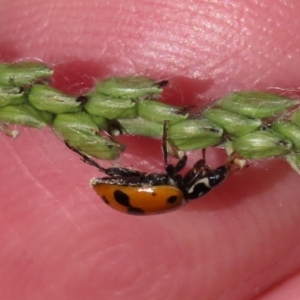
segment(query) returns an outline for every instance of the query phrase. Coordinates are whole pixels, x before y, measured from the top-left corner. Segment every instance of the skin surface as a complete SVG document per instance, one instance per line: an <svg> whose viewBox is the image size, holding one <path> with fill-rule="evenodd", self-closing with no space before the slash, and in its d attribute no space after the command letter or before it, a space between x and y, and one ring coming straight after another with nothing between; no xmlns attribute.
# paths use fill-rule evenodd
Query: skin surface
<svg viewBox="0 0 300 300"><path fill-rule="evenodd" d="M89 179L100 175L97 170L81 162L50 130L21 129L21 134L16 141L0 134L1 153L0 160L0 245L0 299L131 299L248 300L299 299L300 276L296 276L300 266L300 219L299 176L283 161L276 159L251 163L250 167L233 175L208 195L173 213L144 217L129 216L112 210L102 202L88 185ZM120 75L137 74L170 80L170 87L164 96L166 102L182 105L192 104L202 108L214 99L232 91L250 89L266 90L271 87L292 88L299 86L300 47L299 24L300 1L296 0L277 0L189 1L171 0L69 1L65 0L37 1L0 0L0 61L14 61L20 59L40 59L55 68L54 85L67 92L79 93L92 86L96 78ZM131 166L142 171L163 171L159 142L141 138L121 138L128 146L127 151L113 165ZM208 152L207 159L214 166L225 161L225 157L213 150ZM189 166L201 156L200 151L190 154Z"/></svg>

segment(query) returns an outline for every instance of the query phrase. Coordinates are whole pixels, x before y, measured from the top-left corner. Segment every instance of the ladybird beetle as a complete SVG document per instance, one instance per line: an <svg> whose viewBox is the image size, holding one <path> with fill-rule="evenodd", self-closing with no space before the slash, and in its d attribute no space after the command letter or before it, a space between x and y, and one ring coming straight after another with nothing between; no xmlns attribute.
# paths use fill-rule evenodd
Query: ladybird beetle
<svg viewBox="0 0 300 300"><path fill-rule="evenodd" d="M164 213L177 209L183 206L190 200L201 197L207 193L214 187L221 183L232 171L232 167L234 160L230 159L227 164L220 166L215 169L211 169L206 163L205 158L205 150L203 150L203 158L197 161L189 171L183 176L179 172L186 166L187 160L187 156L183 155L174 166L168 163L167 142L167 131L166 127L167 121L165 121L164 126L162 142L162 147L165 169L166 173L147 173L125 168L116 167L104 168L88 156L80 152L66 143L69 148L77 153L81 156L83 161L95 167L100 171L109 176L107 177L93 178L90 183L93 188L106 204L121 212L137 215L144 215Z"/></svg>

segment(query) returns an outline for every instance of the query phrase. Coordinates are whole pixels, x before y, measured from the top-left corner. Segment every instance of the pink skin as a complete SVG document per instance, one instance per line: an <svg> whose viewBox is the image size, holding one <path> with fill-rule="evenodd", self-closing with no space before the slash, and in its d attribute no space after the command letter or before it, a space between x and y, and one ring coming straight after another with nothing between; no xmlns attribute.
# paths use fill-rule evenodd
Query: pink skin
<svg viewBox="0 0 300 300"><path fill-rule="evenodd" d="M254 163L247 169L233 175L224 183L204 198L172 213L147 217L135 217L113 211L100 200L88 184L89 178L100 175L97 170L82 163L76 154L70 152L50 130L21 129L21 135L16 141L0 134L1 153L0 220L0 299L175 299L233 300L258 299L262 300L299 299L300 276L290 279L300 268L300 240L299 177L283 160ZM167 101L181 105L192 104L202 107L212 99L236 90L298 87L299 83L300 48L299 27L299 0L290 0L287 6L284 1L182 1L178 0L154 1L140 0L124 1L71 1L63 0L41 1L2 1L0 13L0 55L2 61L38 58L55 67L55 85L67 91L79 92L93 84L94 78L116 75L138 74L171 80L171 88L165 97ZM126 139L129 148L115 164L151 171L163 170L158 140ZM209 162L217 165L215 151L208 151ZM190 155L192 162L200 156L198 152Z"/></svg>

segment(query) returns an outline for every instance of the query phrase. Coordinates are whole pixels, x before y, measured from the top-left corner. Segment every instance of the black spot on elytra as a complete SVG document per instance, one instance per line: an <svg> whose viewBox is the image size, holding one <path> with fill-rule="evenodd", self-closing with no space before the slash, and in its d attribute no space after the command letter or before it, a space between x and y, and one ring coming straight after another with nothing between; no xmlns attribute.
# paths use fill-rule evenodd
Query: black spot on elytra
<svg viewBox="0 0 300 300"><path fill-rule="evenodd" d="M125 193L119 190L116 190L114 193L114 197L116 201L117 202L122 205L128 208L127 212L130 214L139 215L143 215L144 213L145 212L141 209L136 207L131 206L130 201L130 200L129 196Z"/></svg>
<svg viewBox="0 0 300 300"><path fill-rule="evenodd" d="M114 197L117 202L122 205L127 207L131 207L130 203L129 202L129 196L125 193L119 190L116 190L114 193Z"/></svg>
<svg viewBox="0 0 300 300"><path fill-rule="evenodd" d="M170 196L167 200L168 203L171 204L175 203L177 199L177 196Z"/></svg>

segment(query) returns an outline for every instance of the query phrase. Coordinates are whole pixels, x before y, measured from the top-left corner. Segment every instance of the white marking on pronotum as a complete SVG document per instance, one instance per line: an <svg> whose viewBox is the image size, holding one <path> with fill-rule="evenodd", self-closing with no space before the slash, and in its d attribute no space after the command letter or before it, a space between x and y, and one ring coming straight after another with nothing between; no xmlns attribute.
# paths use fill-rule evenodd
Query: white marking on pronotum
<svg viewBox="0 0 300 300"><path fill-rule="evenodd" d="M189 190L188 189L188 194L190 194L194 192L194 187L201 183L202 183L207 187L211 189L212 188L209 183L209 179L208 177L204 177L204 178L199 179L201 180L196 181L194 185L193 184Z"/></svg>

